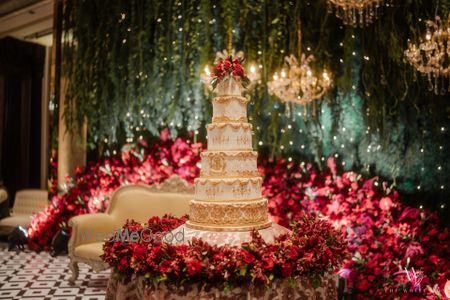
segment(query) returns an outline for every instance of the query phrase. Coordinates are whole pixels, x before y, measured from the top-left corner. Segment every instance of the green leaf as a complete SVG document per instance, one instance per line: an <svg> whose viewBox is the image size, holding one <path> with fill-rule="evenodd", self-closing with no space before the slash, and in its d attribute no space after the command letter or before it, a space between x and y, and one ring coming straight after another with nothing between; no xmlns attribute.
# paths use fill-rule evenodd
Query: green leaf
<svg viewBox="0 0 450 300"><path fill-rule="evenodd" d="M218 77L214 77L211 81L211 86L212 84L213 89L215 89L217 85L219 82L219 81Z"/></svg>
<svg viewBox="0 0 450 300"><path fill-rule="evenodd" d="M294 288L296 283L295 278L291 277L288 278L288 283L291 288Z"/></svg>
<svg viewBox="0 0 450 300"><path fill-rule="evenodd" d="M156 281L159 282L163 282L167 280L168 278L169 277L165 274L160 274L162 275L158 276Z"/></svg>
<svg viewBox="0 0 450 300"><path fill-rule="evenodd" d="M247 266L246 264L244 268L243 266L240 270L239 275L241 276L245 276L247 273Z"/></svg>

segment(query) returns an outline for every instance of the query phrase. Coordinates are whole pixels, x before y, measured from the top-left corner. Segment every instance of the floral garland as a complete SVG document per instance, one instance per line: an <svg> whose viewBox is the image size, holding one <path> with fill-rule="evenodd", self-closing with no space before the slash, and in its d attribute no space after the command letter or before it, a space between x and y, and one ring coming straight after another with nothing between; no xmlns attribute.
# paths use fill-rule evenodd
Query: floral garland
<svg viewBox="0 0 450 300"><path fill-rule="evenodd" d="M211 74L212 79L211 84L214 90L216 87L222 80L231 78L232 77L239 77L244 88L250 84L250 80L245 73L245 71L242 65L244 58L239 58L233 59L231 55L228 58L221 60L215 65L212 73Z"/></svg>
<svg viewBox="0 0 450 300"><path fill-rule="evenodd" d="M345 241L341 234L332 228L328 222L307 215L303 215L298 217L292 226L293 232L276 237L273 243L267 245L257 231L252 231L252 241L241 246L213 246L199 239L193 239L189 245L171 245L160 240L144 237L135 241L118 241L113 237L104 244L102 258L121 275L123 279L128 280L135 274L143 276L150 281L165 282L172 284L184 283L205 282L213 284L224 284L228 286L242 285L250 282L256 284L267 284L276 279L286 278L291 279L300 276L317 279L336 268L347 254ZM179 219L169 216L165 216L161 218L155 217L151 218L145 227L133 221L128 221L122 229L122 231L164 234L184 223L185 218Z"/></svg>
<svg viewBox="0 0 450 300"><path fill-rule="evenodd" d="M273 162L259 160L260 172L264 176L263 193L269 200L269 210L273 221L287 227L302 211L327 218L336 228L344 232L352 258L345 260L340 275L348 279L348 286L358 299L397 299L401 298L416 299L445 297L443 291L450 274L450 232L439 219L436 213L404 205L396 190L378 178L366 179L354 172L339 172L333 159L328 160L328 170L319 172L312 165L279 159ZM190 181L198 175L199 151L202 146L183 139L170 140L167 131L162 131L161 140L151 146L125 148L120 155L92 163L83 171L78 172L65 192L53 197L52 205L34 217L29 232L29 244L34 249L47 248L54 234L74 215L102 211L107 207L110 194L121 184L140 182L149 184L162 181L174 173ZM421 290L414 293L403 292L415 286L407 277L413 268L421 277Z"/></svg>

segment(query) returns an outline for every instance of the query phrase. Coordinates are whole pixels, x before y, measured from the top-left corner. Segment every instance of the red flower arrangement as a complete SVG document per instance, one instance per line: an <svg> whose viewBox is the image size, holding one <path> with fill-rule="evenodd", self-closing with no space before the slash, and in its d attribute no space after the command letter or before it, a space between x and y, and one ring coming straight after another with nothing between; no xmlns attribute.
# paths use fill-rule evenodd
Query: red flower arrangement
<svg viewBox="0 0 450 300"><path fill-rule="evenodd" d="M103 260L108 263L126 280L135 274L145 276L146 279L158 282L164 281L175 284L187 282L207 282L213 284L225 284L229 286L245 284L251 282L257 284L267 284L276 279L304 276L316 279L336 268L347 254L346 249L346 244L341 234L332 228L328 222L307 215L303 215L298 217L292 226L293 232L277 237L273 244L266 244L257 231L252 231L252 241L241 246L213 246L199 239L195 239L188 245L173 245L154 239L147 243L144 238L137 241L118 241L113 237L103 245L104 253ZM184 223L185 218L179 219L168 216L162 218L154 217L150 219L146 228L132 221L126 223L122 230L165 233Z"/></svg>
<svg viewBox="0 0 450 300"><path fill-rule="evenodd" d="M231 55L228 58L221 60L215 65L212 73L211 74L212 79L211 84L215 90L218 83L228 77L238 77L245 88L250 82L250 79L246 76L245 71L242 65L244 59L239 58L233 59Z"/></svg>
<svg viewBox="0 0 450 300"><path fill-rule="evenodd" d="M74 216L87 213L104 212L108 206L110 197L114 190L124 184L140 183L151 184L162 182L174 173L191 183L199 174L198 164L200 160L199 153L202 146L200 143L192 143L185 139L178 138L174 140L170 139L168 130L162 130L159 142L148 148L143 142L139 147L126 145L120 154L97 162L92 162L83 170L78 169L74 178L69 180L63 193L52 195L51 205L47 206L44 211L34 216L28 231L28 244L33 250L48 249L53 237L59 229L66 227L69 219Z"/></svg>
<svg viewBox="0 0 450 300"><path fill-rule="evenodd" d="M366 180L361 176L353 172L337 173L335 161L330 157L328 164L329 172L318 173L310 164L300 164L279 160L274 163L264 163L265 179L263 185L263 192L269 199L269 209L274 219L282 225L289 226L289 221L303 211L323 216L346 235L349 250L353 253L351 259L346 259L339 274L348 280L348 285L357 299L442 299L444 287L450 276L450 232L440 221L436 213L405 206L400 201L398 193L385 182L380 181L377 177ZM419 277L413 281L413 272Z"/></svg>
<svg viewBox="0 0 450 300"><path fill-rule="evenodd" d="M450 234L448 228L442 225L437 215L429 211L405 206L396 190L378 178L366 179L354 172L338 172L332 158L328 162L328 170L319 172L310 164L301 164L280 159L273 162L259 160L260 172L264 176L263 193L269 200L269 210L273 221L286 226L303 212L314 214L327 218L335 228L344 231L352 259L344 259L344 265L338 274L348 279L348 285L358 299L415 299L433 299L443 295L444 287L450 276ZM170 140L167 131L163 131L160 140L154 146L141 149L133 147L124 150L120 155L91 164L71 181L66 191L54 197L51 205L42 213L35 216L29 231L29 244L34 249L47 248L54 235L69 218L78 214L102 211L107 207L110 194L121 184L138 182L149 183L160 182L175 173L191 182L200 173L198 169L200 144L193 144L183 139ZM409 279L405 269L409 272L413 270L421 276L421 289L414 292L404 292L415 285Z"/></svg>

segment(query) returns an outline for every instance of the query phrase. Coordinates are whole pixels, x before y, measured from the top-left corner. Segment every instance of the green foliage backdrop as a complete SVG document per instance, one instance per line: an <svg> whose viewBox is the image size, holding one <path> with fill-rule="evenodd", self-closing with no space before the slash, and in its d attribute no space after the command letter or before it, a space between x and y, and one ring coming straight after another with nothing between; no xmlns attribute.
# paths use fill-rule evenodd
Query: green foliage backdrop
<svg viewBox="0 0 450 300"><path fill-rule="evenodd" d="M198 77L206 65L211 65L216 52L226 48L227 36L231 34L234 47L245 52L247 62L261 65L261 82L251 93L250 116L255 128L254 146L268 155L279 155L316 162L320 166L328 155L340 156L344 168L378 174L395 181L405 190L419 192L434 191L436 205L441 203L449 188L449 167L447 162L450 94L437 96L427 90L427 83L420 76L415 80L414 70L403 61L408 39L416 41L424 34L424 20L434 18L435 12L445 17L450 11L450 1L408 0L393 0L393 6L380 9L379 18L370 26L360 29L346 26L332 14L328 14L325 0L278 1L248 0L233 1L181 0L156 1L148 0L67 0L63 18L65 34L64 55L65 76L69 79L65 112L66 122L71 129L88 119L90 142L102 148L114 147L146 134L156 135L161 127L169 127L173 135L199 130L198 138L204 140L203 124L210 119L209 97ZM292 53L298 55L300 46L297 35L300 26L303 33L301 51L316 55L315 67L331 70L336 86L325 98L307 108L287 106L268 94L266 83L281 66L285 55Z"/></svg>

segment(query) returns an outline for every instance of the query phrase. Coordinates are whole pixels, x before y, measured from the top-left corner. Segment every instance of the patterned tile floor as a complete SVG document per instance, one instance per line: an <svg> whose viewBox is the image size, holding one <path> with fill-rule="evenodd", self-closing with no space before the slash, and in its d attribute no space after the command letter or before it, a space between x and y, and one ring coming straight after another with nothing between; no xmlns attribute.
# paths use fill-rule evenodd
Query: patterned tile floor
<svg viewBox="0 0 450 300"><path fill-rule="evenodd" d="M93 272L86 265L80 264L80 275L74 286L69 285L68 280L71 274L67 264L69 260L67 256L60 256L53 258L46 252L37 253L27 250L21 252L9 251L0 247L0 299L38 299L42 300L53 299L80 300L90 300L104 299L106 286L109 275L109 271L98 273Z"/></svg>

